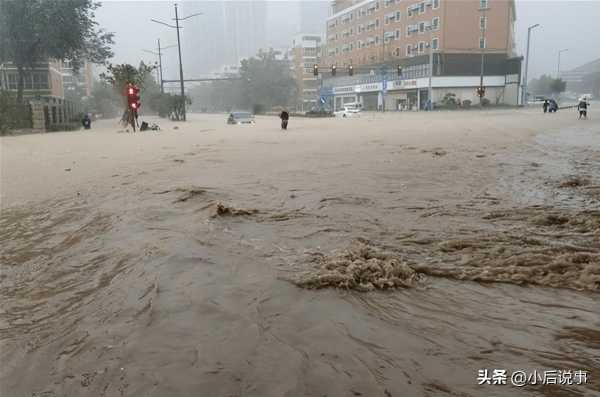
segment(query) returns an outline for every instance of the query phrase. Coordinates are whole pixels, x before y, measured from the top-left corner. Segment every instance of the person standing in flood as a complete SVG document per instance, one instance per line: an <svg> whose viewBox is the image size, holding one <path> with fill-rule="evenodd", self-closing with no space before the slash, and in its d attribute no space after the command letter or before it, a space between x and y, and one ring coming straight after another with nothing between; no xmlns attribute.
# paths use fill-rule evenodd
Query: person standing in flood
<svg viewBox="0 0 600 397"><path fill-rule="evenodd" d="M283 130L287 130L288 123L289 119L289 113L286 111L288 110L283 109L280 115L281 123L281 127Z"/></svg>
<svg viewBox="0 0 600 397"><path fill-rule="evenodd" d="M587 101L585 98L581 98L577 108L579 112L579 119L583 118L586 119L587 119L587 112L588 106Z"/></svg>
<svg viewBox="0 0 600 397"><path fill-rule="evenodd" d="M543 112L546 113L547 113L548 109L549 103L547 99L545 99L543 103Z"/></svg>

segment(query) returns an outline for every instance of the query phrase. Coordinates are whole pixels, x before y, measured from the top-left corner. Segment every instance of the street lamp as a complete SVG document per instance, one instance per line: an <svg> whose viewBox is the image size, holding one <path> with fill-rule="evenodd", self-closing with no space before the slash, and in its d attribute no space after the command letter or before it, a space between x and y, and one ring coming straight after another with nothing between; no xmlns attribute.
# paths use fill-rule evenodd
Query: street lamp
<svg viewBox="0 0 600 397"><path fill-rule="evenodd" d="M172 25L153 19L150 20L154 22L158 23L177 30L177 43L179 59L180 79L180 88L183 105L183 121L186 121L185 93L182 61L180 39L180 29L183 28L179 26L179 22L190 18L195 16L202 15L202 13L197 13L181 18L178 17L178 9L177 4L174 4L175 14L175 18L171 18L177 23L174 25Z"/></svg>
<svg viewBox="0 0 600 397"><path fill-rule="evenodd" d="M162 50L172 48L176 46L177 45L172 45L165 47L161 47L160 43L160 39L157 40L158 44L158 52L153 51L149 50L142 50L142 51L153 54L157 56L159 60L159 69L158 67L159 73L159 78L161 90L161 93L164 93L163 73L162 62Z"/></svg>
<svg viewBox="0 0 600 397"><path fill-rule="evenodd" d="M528 80L528 67L530 55L530 41L531 31L535 28L540 26L540 24L535 24L528 27L527 42L526 56L525 71L523 76L522 93L522 101L523 105L526 105L528 100L528 94L527 90Z"/></svg>
<svg viewBox="0 0 600 397"><path fill-rule="evenodd" d="M563 49L558 51L558 57L557 74L557 79L561 78L560 77L560 69L561 57L561 53L568 51L570 49Z"/></svg>

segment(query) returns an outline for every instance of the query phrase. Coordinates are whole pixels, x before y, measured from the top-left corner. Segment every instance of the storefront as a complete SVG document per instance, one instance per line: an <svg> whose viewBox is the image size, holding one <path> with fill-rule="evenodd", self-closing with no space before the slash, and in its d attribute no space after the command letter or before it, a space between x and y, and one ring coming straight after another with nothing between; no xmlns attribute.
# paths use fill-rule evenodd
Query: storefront
<svg viewBox="0 0 600 397"><path fill-rule="evenodd" d="M412 111L423 110L427 108L429 99L429 77L412 79L397 79L385 82L386 86L381 82L339 87L333 87L334 105L336 110L340 109L345 103L358 102L362 104L364 110L373 111L381 110L384 103L386 111ZM462 102L467 101L474 104L478 102L477 89L480 83L480 76L436 76L431 79L432 94L433 104L440 106L447 94L453 94L457 101ZM517 77L511 76L485 76L484 83L486 90L486 98L494 105L502 104L513 105L517 104L518 95L516 95L518 83L512 83Z"/></svg>

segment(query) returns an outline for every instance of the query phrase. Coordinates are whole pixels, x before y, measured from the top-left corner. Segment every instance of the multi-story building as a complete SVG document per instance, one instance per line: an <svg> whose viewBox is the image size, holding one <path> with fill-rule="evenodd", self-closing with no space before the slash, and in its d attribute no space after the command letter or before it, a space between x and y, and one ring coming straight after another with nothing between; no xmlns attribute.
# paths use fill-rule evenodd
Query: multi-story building
<svg viewBox="0 0 600 397"><path fill-rule="evenodd" d="M320 82L316 76L314 76L313 71L314 66L319 64L321 55L321 36L308 34L299 34L293 41L293 46L292 53L294 74L297 84L298 90L297 111L308 111L317 104Z"/></svg>
<svg viewBox="0 0 600 397"><path fill-rule="evenodd" d="M341 72L351 64L357 76L354 80L368 80L371 85L377 81L381 84L379 98L368 98L368 107L383 107L393 109L400 107L421 108L428 102L428 92L429 76L432 75L434 89L432 95L434 103L439 102L448 91L444 85L455 84L454 93L461 99L476 101L476 89L480 84L481 65L483 60L484 85L489 99L499 103L516 103L518 99L518 88L520 76L520 60L515 58L514 27L516 17L514 0L337 0L332 2L332 14L327 20L325 66L336 65ZM391 93L392 100L386 103L382 96L388 91L405 91L396 96ZM374 95L348 95L347 102ZM416 80L408 86L389 80ZM394 72L399 66L402 70L402 76L395 76ZM334 79L333 86L343 81ZM507 91L507 80L511 85Z"/></svg>
<svg viewBox="0 0 600 397"><path fill-rule="evenodd" d="M79 96L91 97L91 94L93 81L92 72L92 66L90 62L85 61L80 69L76 73L70 61L64 61L62 64L62 71L64 92L65 96L74 99L80 99Z"/></svg>
<svg viewBox="0 0 600 397"><path fill-rule="evenodd" d="M61 62L56 61L38 63L32 68L27 68L25 74L23 83L24 89L23 94L25 98L31 98L41 96L50 96L60 98L64 98L64 90L62 68ZM19 75L16 66L9 62L0 64L0 88L4 90L16 92L18 88Z"/></svg>

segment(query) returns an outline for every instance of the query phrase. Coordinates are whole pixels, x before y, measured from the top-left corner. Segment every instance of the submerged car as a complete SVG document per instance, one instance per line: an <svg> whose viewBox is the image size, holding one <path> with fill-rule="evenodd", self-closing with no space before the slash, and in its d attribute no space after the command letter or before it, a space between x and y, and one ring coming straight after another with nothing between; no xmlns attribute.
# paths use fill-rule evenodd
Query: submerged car
<svg viewBox="0 0 600 397"><path fill-rule="evenodd" d="M255 123L254 116L252 113L245 111L233 111L235 112L231 112L227 120L228 125L229 124L235 125L246 124L253 124Z"/></svg>

